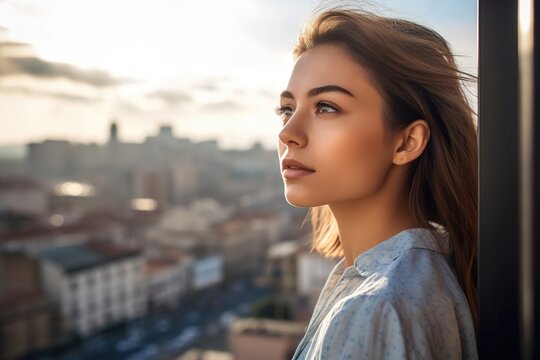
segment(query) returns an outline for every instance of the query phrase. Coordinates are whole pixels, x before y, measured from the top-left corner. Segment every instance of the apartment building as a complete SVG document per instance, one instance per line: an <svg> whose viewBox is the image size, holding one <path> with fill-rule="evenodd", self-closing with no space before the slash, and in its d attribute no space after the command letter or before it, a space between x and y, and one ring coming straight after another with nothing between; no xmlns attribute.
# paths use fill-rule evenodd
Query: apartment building
<svg viewBox="0 0 540 360"><path fill-rule="evenodd" d="M83 244L77 244L58 247L46 250L41 255L42 274L44 287L48 295L59 307L65 330L86 336L109 325L139 317L146 313L147 299L144 283L144 261L142 253L138 250L101 241L90 241Z"/></svg>

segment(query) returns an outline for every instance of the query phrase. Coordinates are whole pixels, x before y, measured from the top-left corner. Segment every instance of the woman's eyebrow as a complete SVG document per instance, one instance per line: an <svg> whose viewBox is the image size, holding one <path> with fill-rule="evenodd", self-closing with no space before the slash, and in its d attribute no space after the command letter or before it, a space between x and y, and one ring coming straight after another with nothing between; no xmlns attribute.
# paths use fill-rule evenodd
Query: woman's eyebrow
<svg viewBox="0 0 540 360"><path fill-rule="evenodd" d="M324 85L326 86L322 86L311 89L308 93L308 97L312 97L326 92L339 92L343 93L352 97L354 97L354 95L348 90L344 88L337 85ZM286 90L281 93L280 97L283 98L289 98L294 99L292 92Z"/></svg>

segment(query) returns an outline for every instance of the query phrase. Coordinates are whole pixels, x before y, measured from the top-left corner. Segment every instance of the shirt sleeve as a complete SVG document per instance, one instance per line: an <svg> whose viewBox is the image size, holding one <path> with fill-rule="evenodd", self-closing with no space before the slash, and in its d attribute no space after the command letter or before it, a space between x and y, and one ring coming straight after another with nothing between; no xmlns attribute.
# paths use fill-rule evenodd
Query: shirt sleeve
<svg viewBox="0 0 540 360"><path fill-rule="evenodd" d="M435 359L434 345L429 327L420 318L415 321L407 321L406 317L400 313L390 301L384 300L378 300L365 303L360 306L354 306L353 302L346 303L324 319L319 330L314 336L312 345L308 351L306 359L322 360L327 359Z"/></svg>

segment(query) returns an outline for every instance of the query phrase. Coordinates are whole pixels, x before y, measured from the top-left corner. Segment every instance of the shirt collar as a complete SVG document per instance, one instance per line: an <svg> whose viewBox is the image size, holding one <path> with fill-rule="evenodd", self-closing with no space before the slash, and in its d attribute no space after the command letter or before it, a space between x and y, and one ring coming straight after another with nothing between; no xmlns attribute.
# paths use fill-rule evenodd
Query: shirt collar
<svg viewBox="0 0 540 360"><path fill-rule="evenodd" d="M401 231L371 248L359 254L354 261L354 265L345 268L345 258L342 258L336 265L337 273L343 273L343 276L366 276L377 271L377 269L394 261L399 255L403 251L413 248L419 248L428 249L440 253L448 260L451 253L451 245L449 241L448 233L439 232L434 230L435 234L432 234L431 230L426 228L410 228Z"/></svg>

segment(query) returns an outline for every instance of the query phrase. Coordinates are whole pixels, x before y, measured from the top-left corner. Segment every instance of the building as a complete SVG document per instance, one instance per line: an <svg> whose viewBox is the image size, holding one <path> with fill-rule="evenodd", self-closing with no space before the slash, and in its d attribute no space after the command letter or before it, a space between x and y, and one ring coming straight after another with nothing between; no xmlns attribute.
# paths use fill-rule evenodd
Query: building
<svg viewBox="0 0 540 360"><path fill-rule="evenodd" d="M0 252L22 252L30 256L37 256L44 251L50 248L55 248L61 246L86 243L89 238L98 238L109 239L114 242L121 242L126 236L125 234L126 230L121 218L111 215L105 213L101 214L96 213L92 215L88 214L82 218L78 218L70 217L69 214L55 214L48 219L48 223L43 224L35 220L33 226L23 227L2 233L0 237Z"/></svg>
<svg viewBox="0 0 540 360"><path fill-rule="evenodd" d="M38 272L40 263L34 259L19 252L0 253L0 358L8 360L21 358L55 345L61 341L63 335L57 325L57 313L55 308L41 288L40 280Z"/></svg>
<svg viewBox="0 0 540 360"><path fill-rule="evenodd" d="M44 288L52 300L59 305L60 311L66 331L86 336L109 325L139 317L146 313L147 296L144 287L144 262L142 254L139 250L103 242L92 241L82 244L76 244L53 248L45 251L41 254L42 262L42 272Z"/></svg>
<svg viewBox="0 0 540 360"><path fill-rule="evenodd" d="M302 249L297 255L296 274L297 272L297 292L300 294L314 297L318 297L318 295L325 283L331 271L340 259L331 259L323 257L321 254Z"/></svg>
<svg viewBox="0 0 540 360"><path fill-rule="evenodd" d="M140 166L133 170L132 177L132 197L136 198L153 199L157 204L158 208L163 208L167 206L172 198L173 198L172 181L170 170L159 167L149 166Z"/></svg>
<svg viewBox="0 0 540 360"><path fill-rule="evenodd" d="M271 285L275 288L284 292L296 292L297 283L296 279L297 275L296 271L297 257L301 244L297 241L292 240L290 241L283 241L272 245L269 249L267 255L268 260L266 270L266 275Z"/></svg>
<svg viewBox="0 0 540 360"><path fill-rule="evenodd" d="M339 260L326 258L320 254L310 250L308 244L311 238L310 234L297 240L278 242L270 247L267 254L267 261L264 280L267 284L278 290L281 298L294 308L295 319L302 322L308 322L316 302L330 272Z"/></svg>
<svg viewBox="0 0 540 360"><path fill-rule="evenodd" d="M44 350L56 344L58 339L55 325L57 318L53 307L44 293L36 292L37 293L15 294L0 299L0 358L6 360L13 359L17 359L35 352Z"/></svg>
<svg viewBox="0 0 540 360"><path fill-rule="evenodd" d="M49 192L46 187L35 181L25 178L12 177L0 179L0 210L36 215L41 215L47 212L49 203Z"/></svg>
<svg viewBox="0 0 540 360"><path fill-rule="evenodd" d="M263 227L254 225L257 219L246 216L238 216L234 215L222 223L214 225L210 234L206 240L207 246L214 249L219 253L223 255L224 263L225 282L228 283L236 279L248 276L256 276L264 271L264 265L269 242L268 233Z"/></svg>
<svg viewBox="0 0 540 360"><path fill-rule="evenodd" d="M109 135L108 144L118 144L120 141L118 135L118 127L116 122L117 121L113 119L110 125L109 131Z"/></svg>
<svg viewBox="0 0 540 360"><path fill-rule="evenodd" d="M70 145L69 141L63 140L46 140L40 143L29 143L27 146L27 154L26 158L27 168L31 170L33 174L39 174L44 172L49 175L52 174L64 174L70 163Z"/></svg>
<svg viewBox="0 0 540 360"><path fill-rule="evenodd" d="M150 310L169 309L174 309L179 305L179 301L182 296L186 294L188 283L188 278L184 263L179 263L171 259L160 258L162 259L148 259L145 263L144 268L146 292L148 295L148 307Z"/></svg>
<svg viewBox="0 0 540 360"><path fill-rule="evenodd" d="M195 349L191 349L181 355L177 360L234 360L233 354L223 351L211 350Z"/></svg>
<svg viewBox="0 0 540 360"><path fill-rule="evenodd" d="M224 276L224 263L222 255L214 254L216 255L203 256L195 259L192 264L192 276L190 285L190 289L195 292L201 291L206 288L214 288L222 283Z"/></svg>
<svg viewBox="0 0 540 360"><path fill-rule="evenodd" d="M229 342L235 360L249 360L253 359L262 360L287 360L291 358L295 350L305 331L305 327L303 323L291 321L257 318L242 318L234 321L231 325L229 335Z"/></svg>

